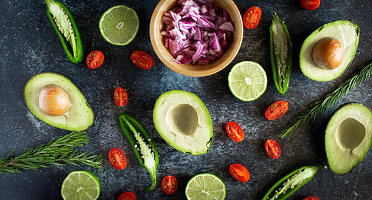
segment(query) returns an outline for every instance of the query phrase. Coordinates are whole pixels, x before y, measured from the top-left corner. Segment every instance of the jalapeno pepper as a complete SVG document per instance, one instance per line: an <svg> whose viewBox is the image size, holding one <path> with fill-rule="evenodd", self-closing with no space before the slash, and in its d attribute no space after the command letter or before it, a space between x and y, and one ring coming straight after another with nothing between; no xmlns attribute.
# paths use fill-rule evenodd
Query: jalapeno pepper
<svg viewBox="0 0 372 200"><path fill-rule="evenodd" d="M52 0L46 0L47 6L48 5L47 14L54 28L58 35L62 45L66 53L70 60L74 63L80 63L83 59L83 46L81 37L79 32L78 27L70 11L61 2ZM69 51L72 50L72 53Z"/></svg>
<svg viewBox="0 0 372 200"><path fill-rule="evenodd" d="M143 168L147 169L150 174L152 182L151 186L145 190L149 191L153 190L156 184L156 171L159 161L158 154L154 143L151 139L148 133L138 121L130 115L124 113L119 115L119 122L122 129L127 139L131 145L135 155L137 158L140 164Z"/></svg>
<svg viewBox="0 0 372 200"><path fill-rule="evenodd" d="M289 81L292 65L292 46L287 28L283 21L279 19L275 12L273 12L273 18L272 23L270 27L270 45L271 61L274 79L275 84L277 89L280 94L284 94L288 89Z"/></svg>
<svg viewBox="0 0 372 200"><path fill-rule="evenodd" d="M287 198L291 195L310 180L312 179L319 169L324 168L320 166L304 166L292 172L281 179L270 188L270 189L262 199L263 200L283 200Z"/></svg>

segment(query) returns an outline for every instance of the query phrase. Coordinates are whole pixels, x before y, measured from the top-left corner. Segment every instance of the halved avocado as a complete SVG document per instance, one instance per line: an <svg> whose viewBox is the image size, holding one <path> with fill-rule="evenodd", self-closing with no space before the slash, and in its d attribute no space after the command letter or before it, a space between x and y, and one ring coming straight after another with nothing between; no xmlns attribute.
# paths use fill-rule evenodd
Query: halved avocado
<svg viewBox="0 0 372 200"><path fill-rule="evenodd" d="M307 37L303 44L301 48L300 55L300 68L304 75L313 80L318 81L330 81L335 79L341 75L347 68L351 63L355 55L359 42L359 26L354 23L350 21L344 20L340 20L325 24L317 29ZM330 38L338 40L342 45L344 49L344 55L341 64L336 68L332 70L323 68L318 66L313 60L312 56L312 52L317 43L326 38Z"/></svg>
<svg viewBox="0 0 372 200"><path fill-rule="evenodd" d="M24 91L24 95L26 104L32 114L42 121L52 126L72 131L80 131L85 130L91 126L93 122L94 115L87 101L84 96L80 91L70 80L63 76L58 74L52 73L41 73L31 78L26 85ZM49 85L57 86L62 89L67 93L70 100L71 107L69 109L65 114L56 116L50 115L42 111L39 105L39 98L43 89L46 86L51 86Z"/></svg>
<svg viewBox="0 0 372 200"><path fill-rule="evenodd" d="M155 127L159 133L168 144L180 151L187 154L196 155L205 154L210 149L213 139L213 127L211 118L206 107L200 98L194 94L186 91L178 90L172 90L162 94L157 100L154 107L153 118Z"/></svg>
<svg viewBox="0 0 372 200"><path fill-rule="evenodd" d="M372 113L368 108L361 104L356 104L352 103L344 106L337 111L332 117L327 125L325 139L325 148L330 168L336 173L343 174L349 172L359 164L367 153L372 143Z"/></svg>

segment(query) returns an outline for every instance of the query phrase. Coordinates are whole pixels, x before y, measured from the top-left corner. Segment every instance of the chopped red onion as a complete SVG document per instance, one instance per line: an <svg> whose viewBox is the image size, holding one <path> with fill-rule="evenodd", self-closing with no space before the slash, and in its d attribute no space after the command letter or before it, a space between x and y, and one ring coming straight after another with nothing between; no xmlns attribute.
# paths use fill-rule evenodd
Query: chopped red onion
<svg viewBox="0 0 372 200"><path fill-rule="evenodd" d="M165 13L162 19L164 28L161 31L161 35L163 35L166 48L170 50L171 54L175 57L174 62L180 64L207 64L213 62L222 56L229 46L232 40L234 30L234 26L227 11L213 5L213 0L178 0L176 7Z"/></svg>
<svg viewBox="0 0 372 200"><path fill-rule="evenodd" d="M231 22L227 22L223 23L223 24L219 26L219 30L220 29L228 31L234 32L234 28Z"/></svg>

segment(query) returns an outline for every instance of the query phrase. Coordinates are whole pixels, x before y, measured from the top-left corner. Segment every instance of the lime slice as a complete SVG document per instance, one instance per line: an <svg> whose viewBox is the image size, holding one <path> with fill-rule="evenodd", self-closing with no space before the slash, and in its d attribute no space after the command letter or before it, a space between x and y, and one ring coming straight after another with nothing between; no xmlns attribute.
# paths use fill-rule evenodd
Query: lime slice
<svg viewBox="0 0 372 200"><path fill-rule="evenodd" d="M108 42L114 45L123 46L129 44L135 37L138 31L139 27L139 19L136 11L131 8L124 5L119 5L112 7L103 13L101 17L99 23L99 27L102 37Z"/></svg>
<svg viewBox="0 0 372 200"><path fill-rule="evenodd" d="M90 172L88 171L73 171L67 176L63 182L61 190L61 194L64 200L94 200L98 199L100 192L100 185L98 180L96 176Z"/></svg>
<svg viewBox="0 0 372 200"><path fill-rule="evenodd" d="M263 68L257 63L250 61L242 61L244 62L237 63L231 70L228 77L228 84L231 91L234 96L243 101L252 101L258 98L265 92L267 85L267 77L265 72Z"/></svg>
<svg viewBox="0 0 372 200"><path fill-rule="evenodd" d="M205 174L199 174L193 177L188 183L185 190L186 196L188 200L222 200L225 198L226 192L225 186L223 182L216 176L212 174L208 173L203 173Z"/></svg>

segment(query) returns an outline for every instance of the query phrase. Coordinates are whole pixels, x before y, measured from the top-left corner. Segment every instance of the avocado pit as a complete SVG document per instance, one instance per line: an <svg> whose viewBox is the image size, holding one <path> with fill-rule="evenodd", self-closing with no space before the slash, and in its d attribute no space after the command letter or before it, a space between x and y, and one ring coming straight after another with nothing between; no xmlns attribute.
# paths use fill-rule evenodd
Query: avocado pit
<svg viewBox="0 0 372 200"><path fill-rule="evenodd" d="M198 124L198 115L195 109L191 105L187 104L177 104L169 109L166 114L166 122L171 132L175 134L179 134L187 136L193 136L197 128Z"/></svg>
<svg viewBox="0 0 372 200"><path fill-rule="evenodd" d="M51 84L44 87L41 90L39 98L39 106L42 112L49 115L54 116L58 116L66 114L70 109L71 107L71 101L69 96L65 90L60 87L56 85Z"/></svg>
<svg viewBox="0 0 372 200"><path fill-rule="evenodd" d="M325 38L321 40L315 45L315 46L312 52L312 58L315 63L320 67L332 70L338 67L339 67L342 62L344 55L344 49L340 41L336 39L330 38Z"/></svg>
<svg viewBox="0 0 372 200"><path fill-rule="evenodd" d="M338 136L341 147L342 146L347 149L353 150L354 149L360 145L360 144L364 139L366 135L366 129L364 125L355 119L353 118L348 118L341 122L341 123L338 129Z"/></svg>

